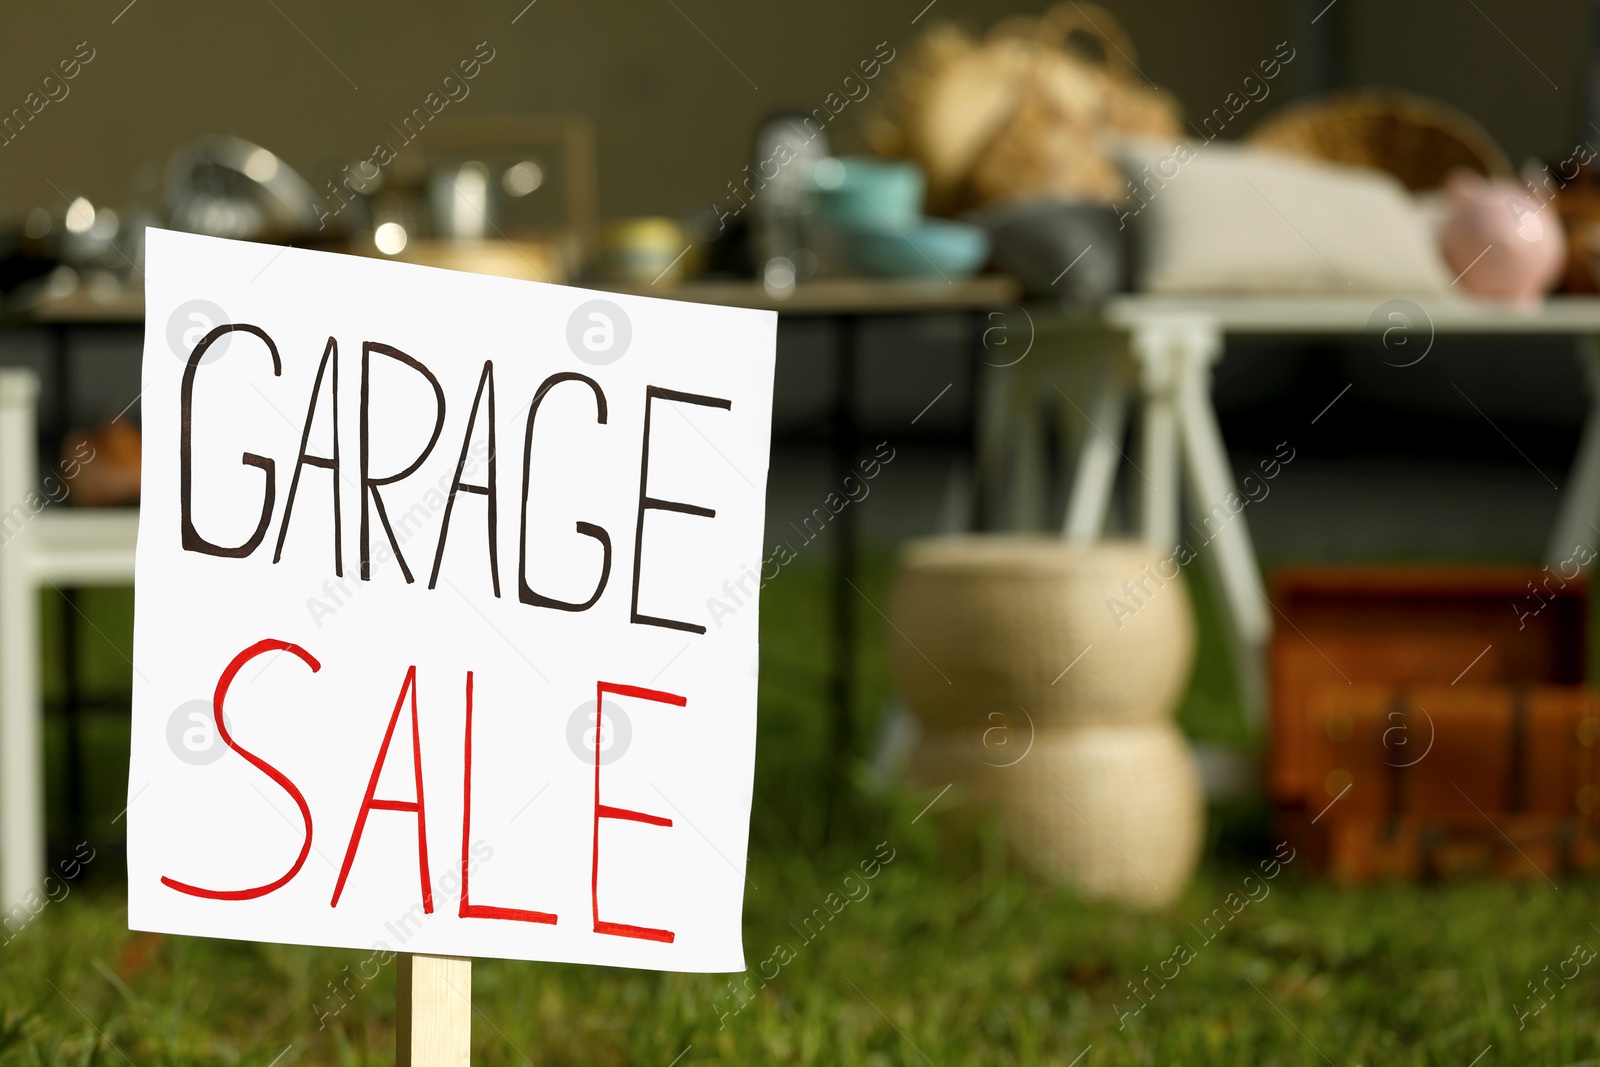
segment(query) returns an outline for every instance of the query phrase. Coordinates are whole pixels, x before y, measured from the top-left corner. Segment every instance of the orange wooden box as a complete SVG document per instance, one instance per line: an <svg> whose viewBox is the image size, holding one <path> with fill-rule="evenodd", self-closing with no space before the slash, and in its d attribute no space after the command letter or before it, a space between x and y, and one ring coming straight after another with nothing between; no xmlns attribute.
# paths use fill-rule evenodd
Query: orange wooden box
<svg viewBox="0 0 1600 1067"><path fill-rule="evenodd" d="M1506 568L1301 568L1275 574L1271 597L1280 616L1272 647L1272 735L1268 783L1284 830L1338 878L1355 881L1385 875L1417 877L1468 869L1528 875L1600 863L1594 844L1600 704L1584 683L1586 673L1587 585L1556 571Z"/></svg>
<svg viewBox="0 0 1600 1067"><path fill-rule="evenodd" d="M1275 573L1270 594L1277 616L1271 647L1271 735L1269 789L1279 804L1314 803L1323 783L1310 780L1306 745L1309 696L1318 686L1464 684L1580 685L1586 681L1588 589L1583 579L1561 580L1556 572L1523 568L1333 568L1285 568Z"/></svg>
<svg viewBox="0 0 1600 1067"><path fill-rule="evenodd" d="M1600 695L1587 687L1466 686L1395 687L1318 686L1310 696L1307 738L1308 774L1321 783L1316 803L1286 810L1290 832L1311 851L1313 859L1343 880L1362 880L1383 875L1417 877L1468 869L1527 876L1595 866L1600 859L1594 834L1596 809L1600 807Z"/></svg>

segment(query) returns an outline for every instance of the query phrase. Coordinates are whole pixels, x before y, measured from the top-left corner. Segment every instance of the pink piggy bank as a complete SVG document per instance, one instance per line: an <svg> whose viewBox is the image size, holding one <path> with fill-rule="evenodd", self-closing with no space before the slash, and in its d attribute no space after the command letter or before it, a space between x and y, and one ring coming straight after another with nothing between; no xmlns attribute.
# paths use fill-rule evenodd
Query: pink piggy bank
<svg viewBox="0 0 1600 1067"><path fill-rule="evenodd" d="M1541 202L1520 185L1507 180L1491 181L1464 169L1452 173L1445 188L1445 209L1439 236L1440 247L1457 286L1476 297L1507 299L1525 305L1536 304L1562 273L1566 257L1565 233L1555 207Z"/></svg>

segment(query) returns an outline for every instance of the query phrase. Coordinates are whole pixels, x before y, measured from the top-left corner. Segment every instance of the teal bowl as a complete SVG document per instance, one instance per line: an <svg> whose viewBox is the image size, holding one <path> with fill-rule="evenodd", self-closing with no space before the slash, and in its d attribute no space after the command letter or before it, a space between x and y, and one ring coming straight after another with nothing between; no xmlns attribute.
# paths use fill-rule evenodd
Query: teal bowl
<svg viewBox="0 0 1600 1067"><path fill-rule="evenodd" d="M990 248L987 233L981 227L940 219L925 219L897 229L877 227L854 227L846 229L844 244L847 257L856 268L866 274L879 277L956 279L970 276L979 270L987 260Z"/></svg>
<svg viewBox="0 0 1600 1067"><path fill-rule="evenodd" d="M821 161L812 169L811 184L817 217L828 223L852 227L903 228L917 224L920 220L926 184L924 172L914 163L863 157L846 157Z"/></svg>

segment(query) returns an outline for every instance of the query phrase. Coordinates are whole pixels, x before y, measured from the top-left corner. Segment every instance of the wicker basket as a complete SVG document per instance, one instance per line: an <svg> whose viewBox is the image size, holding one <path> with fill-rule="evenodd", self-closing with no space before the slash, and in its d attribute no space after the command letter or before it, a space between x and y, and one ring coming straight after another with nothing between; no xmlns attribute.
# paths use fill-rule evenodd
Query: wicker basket
<svg viewBox="0 0 1600 1067"><path fill-rule="evenodd" d="M1465 167L1488 177L1508 177L1513 173L1508 158L1484 128L1471 117L1453 107L1427 97L1390 90L1360 90L1327 95L1282 107L1258 124L1247 138L1252 144L1298 156L1381 170L1394 176L1413 192L1441 188L1451 171Z"/></svg>
<svg viewBox="0 0 1600 1067"><path fill-rule="evenodd" d="M926 726L966 728L975 737L988 728L991 712L1027 717L1040 726L1148 722L1169 719L1192 666L1195 638L1191 607L1181 576L1162 577L1156 553L1133 541L1079 547L1051 537L968 536L914 541L908 546L890 614L906 639L890 641L892 667L901 693Z"/></svg>
<svg viewBox="0 0 1600 1067"><path fill-rule="evenodd" d="M913 755L912 774L932 788L960 781L969 795L998 811L1005 834L1016 850L1045 875L1073 886L1085 895L1140 907L1162 907L1178 897L1197 864L1204 831L1203 798L1198 773L1183 736L1169 722L1143 725L1039 730L1026 753L1009 766L992 763L970 731L941 730L926 735Z"/></svg>
<svg viewBox="0 0 1600 1067"><path fill-rule="evenodd" d="M1007 18L980 41L949 25L925 34L913 57L901 64L890 110L868 129L869 142L878 153L915 158L929 174L928 207L936 213L950 213L989 201L1046 196L1109 203L1122 197L1126 180L1101 147L1100 137L1107 132L1169 136L1179 135L1179 108L1173 97L1146 84L1134 65L1132 41L1110 13L1094 4L1071 2L1057 5L1041 16ZM1074 37L1090 40L1097 58L1068 44Z"/></svg>

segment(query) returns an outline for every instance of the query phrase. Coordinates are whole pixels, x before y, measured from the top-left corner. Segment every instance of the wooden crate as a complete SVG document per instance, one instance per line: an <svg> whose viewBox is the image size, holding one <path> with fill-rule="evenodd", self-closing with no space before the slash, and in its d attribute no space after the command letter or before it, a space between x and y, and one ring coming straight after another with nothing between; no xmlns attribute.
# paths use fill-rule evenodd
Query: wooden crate
<svg viewBox="0 0 1600 1067"><path fill-rule="evenodd" d="M1585 685L1588 586L1550 571L1510 569L1362 569L1286 570L1275 577L1272 600L1283 614L1272 647L1272 740L1269 782L1283 831L1319 865L1345 881L1389 876L1419 878L1472 870L1498 875L1535 877L1600 863L1594 815L1600 796L1600 699Z"/></svg>
<svg viewBox="0 0 1600 1067"><path fill-rule="evenodd" d="M1581 578L1563 581L1555 571L1519 568L1286 568L1275 573L1270 596L1279 615L1271 645L1271 735L1269 789L1279 804L1312 803L1321 786L1309 777L1306 746L1309 695L1316 687L1329 685L1524 684L1578 685L1586 681L1588 586Z"/></svg>

